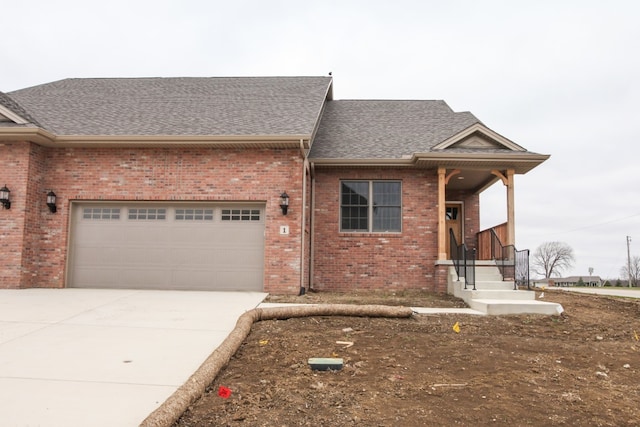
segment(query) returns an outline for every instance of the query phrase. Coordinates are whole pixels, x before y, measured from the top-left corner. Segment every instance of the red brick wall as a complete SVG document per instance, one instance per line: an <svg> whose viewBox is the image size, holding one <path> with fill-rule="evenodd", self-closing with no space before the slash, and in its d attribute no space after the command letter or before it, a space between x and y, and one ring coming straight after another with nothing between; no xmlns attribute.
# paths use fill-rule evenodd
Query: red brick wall
<svg viewBox="0 0 640 427"><path fill-rule="evenodd" d="M0 169L0 187L6 185L10 191L11 208L7 210L0 208L0 245L1 249L0 264L0 288L17 288L21 286L22 281L25 221L24 213L26 209L30 153L30 143L0 143L0 158L2 162Z"/></svg>
<svg viewBox="0 0 640 427"><path fill-rule="evenodd" d="M386 290L417 289L435 290L435 262L437 258L437 176L434 171L426 171L411 169L364 169L316 168L314 233L315 243L313 274L313 288L320 290L344 291L366 289L382 289ZM393 179L402 181L402 233L343 233L339 231L339 200L341 179Z"/></svg>
<svg viewBox="0 0 640 427"><path fill-rule="evenodd" d="M0 212L0 238L4 244L0 287L64 287L70 200L119 200L257 201L266 202L264 290L273 293L298 293L300 285L301 252L302 160L298 150L255 149L249 150L236 150L209 148L44 148L28 144L10 144L0 147L0 154L4 168L0 180L5 179L14 200L11 211ZM51 215L45 205L44 191L51 188L58 196L58 212ZM289 214L283 217L279 205L279 194L286 190L290 197ZM290 235L279 235L279 225L289 225Z"/></svg>
<svg viewBox="0 0 640 427"><path fill-rule="evenodd" d="M310 284L317 289L344 291L362 289L411 289L446 290L446 283L441 284L435 266L437 255L437 177L435 172L410 169L316 169L314 193L315 209L310 213L311 196L309 179L305 190L302 183L303 164L298 150L236 150L209 148L48 148L25 142L0 144L0 186L5 184L11 189L12 209L0 211L0 288L39 287L64 287L69 229L70 200L126 200L253 201L266 202L264 288L268 293L299 293L302 263L305 263L303 285L309 286L311 234L306 234L304 250L301 245L302 192L307 192L307 230L312 213L315 221L313 274ZM403 181L403 231L399 233L339 233L339 179L395 179ZM464 201L465 237L467 244L473 245L479 226L479 196L471 194L447 193L447 200ZM45 191L51 189L58 195L58 213L51 214L45 204ZM278 195L285 190L291 198L288 216L281 215ZM279 235L279 225L289 225L290 235Z"/></svg>

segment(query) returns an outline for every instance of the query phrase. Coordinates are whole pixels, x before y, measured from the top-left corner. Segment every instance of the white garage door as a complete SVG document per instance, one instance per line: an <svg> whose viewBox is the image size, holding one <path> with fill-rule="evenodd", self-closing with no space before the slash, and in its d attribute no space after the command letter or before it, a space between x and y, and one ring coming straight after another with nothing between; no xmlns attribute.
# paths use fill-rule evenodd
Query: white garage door
<svg viewBox="0 0 640 427"><path fill-rule="evenodd" d="M68 287L199 290L263 290L264 240L264 205L180 204L158 204L75 203L72 209L72 219Z"/></svg>

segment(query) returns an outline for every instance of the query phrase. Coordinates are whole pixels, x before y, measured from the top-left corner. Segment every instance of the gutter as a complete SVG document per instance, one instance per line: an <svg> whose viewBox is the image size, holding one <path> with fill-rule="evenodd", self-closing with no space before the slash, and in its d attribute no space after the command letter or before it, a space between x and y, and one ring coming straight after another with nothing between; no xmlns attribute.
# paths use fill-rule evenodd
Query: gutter
<svg viewBox="0 0 640 427"><path fill-rule="evenodd" d="M293 148L297 147L302 143L305 149L310 148L310 135L185 135L57 135L38 127L4 127L0 126L0 141L28 140L43 146L52 147L113 147L132 146L147 147L157 145L233 145L237 146L244 145L284 146Z"/></svg>

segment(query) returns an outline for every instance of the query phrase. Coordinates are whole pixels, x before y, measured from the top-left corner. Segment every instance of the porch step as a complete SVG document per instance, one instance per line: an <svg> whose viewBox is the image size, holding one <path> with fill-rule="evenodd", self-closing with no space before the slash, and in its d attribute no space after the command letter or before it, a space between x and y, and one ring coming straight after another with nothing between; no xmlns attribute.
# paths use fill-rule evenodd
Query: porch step
<svg viewBox="0 0 640 427"><path fill-rule="evenodd" d="M449 293L464 300L472 309L491 315L526 314L557 315L564 311L560 304L535 300L535 291L523 290L514 290L514 281L495 280L495 275L491 270L498 271L497 267L483 266L483 274L482 278L491 277L491 280L479 280L477 271L481 268L476 269L476 290L464 289L464 277L458 280L454 267L449 270L448 287Z"/></svg>
<svg viewBox="0 0 640 427"><path fill-rule="evenodd" d="M514 290L514 282L512 281L493 280L489 281L484 281L476 279L476 289L489 290ZM464 278L461 278L462 283L464 283Z"/></svg>
<svg viewBox="0 0 640 427"><path fill-rule="evenodd" d="M476 281L502 281L502 276L498 268L494 266L490 267L491 266L477 266L475 270L476 274Z"/></svg>
<svg viewBox="0 0 640 427"><path fill-rule="evenodd" d="M466 302L473 309L492 315L540 314L541 315L560 315L564 310L560 304L535 300L527 300L487 299L473 299Z"/></svg>
<svg viewBox="0 0 640 427"><path fill-rule="evenodd" d="M482 288L478 288L475 290L461 290L461 293L468 293L468 298L471 299L504 300L535 300L535 292L522 290L513 290L513 286L510 290L489 289L485 289L484 284L482 284Z"/></svg>

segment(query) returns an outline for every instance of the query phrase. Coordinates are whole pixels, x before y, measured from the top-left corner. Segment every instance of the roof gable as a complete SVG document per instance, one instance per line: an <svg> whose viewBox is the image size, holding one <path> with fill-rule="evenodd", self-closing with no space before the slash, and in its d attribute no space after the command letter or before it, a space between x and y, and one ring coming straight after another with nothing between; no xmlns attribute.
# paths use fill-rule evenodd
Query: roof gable
<svg viewBox="0 0 640 427"><path fill-rule="evenodd" d="M476 123L460 132L451 136L433 147L433 150L438 150L453 149L457 148L462 149L498 149L514 151L526 151L524 148L518 145L480 123Z"/></svg>

